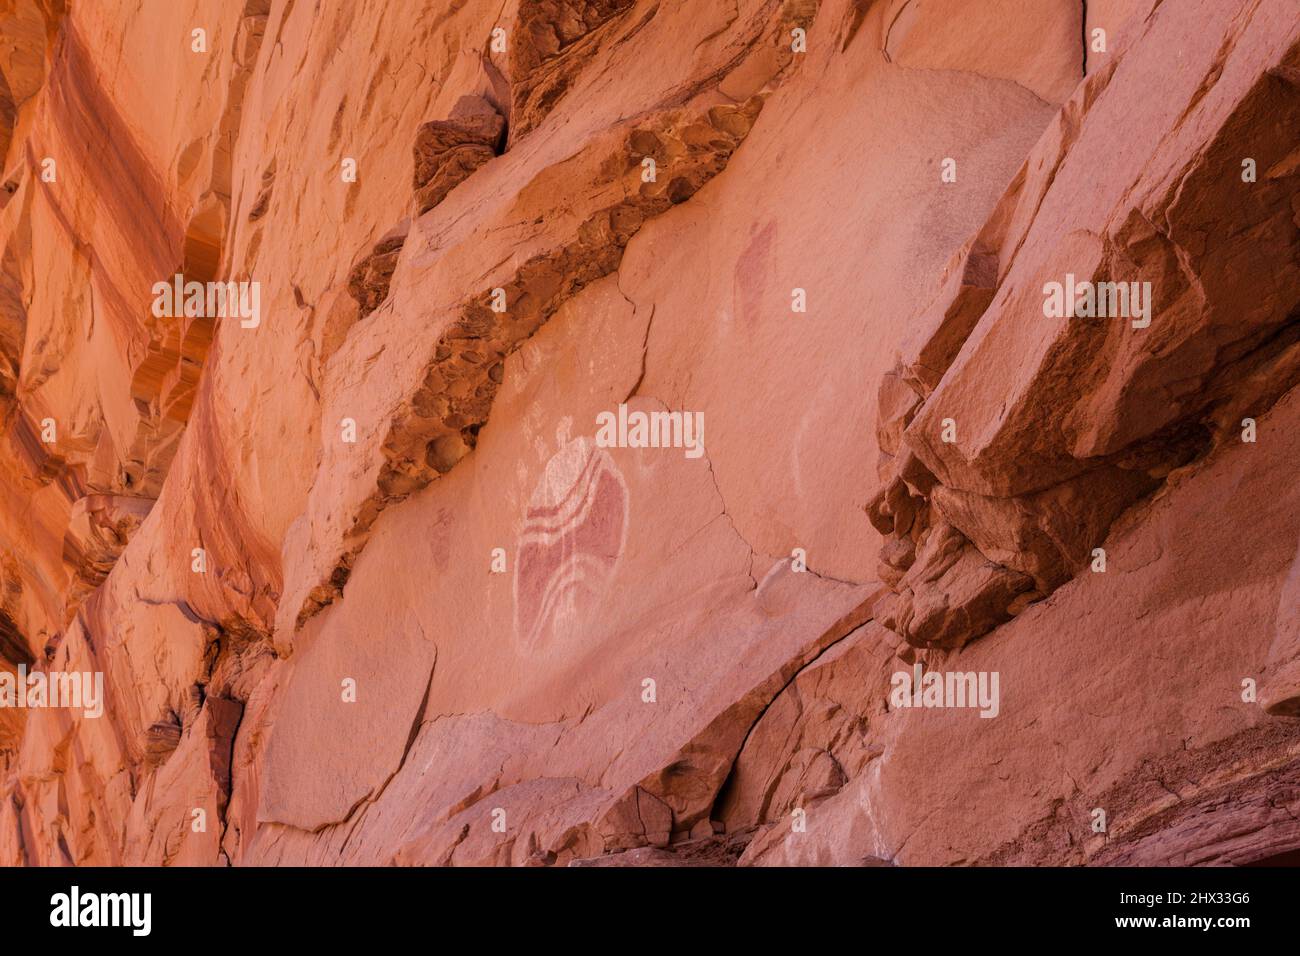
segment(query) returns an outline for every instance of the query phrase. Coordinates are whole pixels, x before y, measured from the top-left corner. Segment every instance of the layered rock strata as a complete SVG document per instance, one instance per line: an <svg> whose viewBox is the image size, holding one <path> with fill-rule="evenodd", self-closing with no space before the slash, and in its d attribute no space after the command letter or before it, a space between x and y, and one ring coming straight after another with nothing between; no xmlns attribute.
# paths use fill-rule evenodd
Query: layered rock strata
<svg viewBox="0 0 1300 956"><path fill-rule="evenodd" d="M326 1L0 0L0 693L20 675L102 675L102 698L72 706L0 706L0 863L7 865L1238 865L1293 859L1300 841L1300 93L1300 12L1292 0L775 0L674 4L654 0ZM256 316L157 306L155 287L174 278L258 290ZM610 442L599 422L612 415L666 430ZM927 675L975 696L921 693Z"/></svg>

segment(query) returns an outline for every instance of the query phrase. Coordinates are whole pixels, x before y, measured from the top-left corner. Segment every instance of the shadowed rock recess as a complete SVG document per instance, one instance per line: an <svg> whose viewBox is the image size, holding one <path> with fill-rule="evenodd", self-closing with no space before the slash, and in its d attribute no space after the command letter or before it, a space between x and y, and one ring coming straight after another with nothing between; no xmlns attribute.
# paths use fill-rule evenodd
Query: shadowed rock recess
<svg viewBox="0 0 1300 956"><path fill-rule="evenodd" d="M744 0L674 4L656 0L144 0L0 2L0 865L489 865L584 866L1249 864L1294 858L1300 843L1300 11L1295 0Z"/></svg>

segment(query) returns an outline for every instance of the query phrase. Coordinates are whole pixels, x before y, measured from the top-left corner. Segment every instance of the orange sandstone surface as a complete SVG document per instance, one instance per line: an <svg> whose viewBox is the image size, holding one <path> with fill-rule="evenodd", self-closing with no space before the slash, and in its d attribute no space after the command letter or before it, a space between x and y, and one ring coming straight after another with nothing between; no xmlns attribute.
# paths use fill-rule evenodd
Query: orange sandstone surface
<svg viewBox="0 0 1300 956"><path fill-rule="evenodd" d="M672 865L1241 864L1292 859L1300 845L1300 8L1294 0L303 0L0 0L0 865Z"/></svg>

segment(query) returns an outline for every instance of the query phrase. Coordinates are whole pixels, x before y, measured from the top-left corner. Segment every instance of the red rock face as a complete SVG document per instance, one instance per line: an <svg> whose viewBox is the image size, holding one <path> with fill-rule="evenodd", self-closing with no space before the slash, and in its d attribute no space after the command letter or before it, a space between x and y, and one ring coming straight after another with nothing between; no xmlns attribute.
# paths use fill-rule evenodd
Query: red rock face
<svg viewBox="0 0 1300 956"><path fill-rule="evenodd" d="M1300 11L1293 0L1072 1L852 0L671 4L640 0L512 0L502 5L380 0L56 4L7 0L0 14L0 633L0 864L857 865L1254 863L1300 850ZM178 274L183 284L235 283L226 311L158 299Z"/></svg>

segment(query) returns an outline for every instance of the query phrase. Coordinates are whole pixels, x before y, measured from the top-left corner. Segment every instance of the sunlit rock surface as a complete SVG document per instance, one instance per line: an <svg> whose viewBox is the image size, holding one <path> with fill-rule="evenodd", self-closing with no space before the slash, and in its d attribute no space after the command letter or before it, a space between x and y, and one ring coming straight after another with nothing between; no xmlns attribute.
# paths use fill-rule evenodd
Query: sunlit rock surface
<svg viewBox="0 0 1300 956"><path fill-rule="evenodd" d="M745 0L686 4L647 0L337 0L0 0L0 695L22 675L103 675L98 706L0 706L0 864L833 865L1253 863L1300 849L1300 8L1291 0ZM227 310L159 308L156 287L174 279L257 290ZM900 680L967 675L983 700L899 695ZM1052 310L1052 283L1104 290L1107 306ZM612 443L601 420L665 425L651 448L626 426Z"/></svg>

